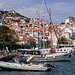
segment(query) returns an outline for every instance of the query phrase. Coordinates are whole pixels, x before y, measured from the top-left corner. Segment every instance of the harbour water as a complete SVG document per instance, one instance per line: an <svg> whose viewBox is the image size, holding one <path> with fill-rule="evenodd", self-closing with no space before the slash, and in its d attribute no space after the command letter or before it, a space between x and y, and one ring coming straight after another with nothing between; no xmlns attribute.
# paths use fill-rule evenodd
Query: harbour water
<svg viewBox="0 0 75 75"><path fill-rule="evenodd" d="M48 62L46 63L50 63L50 64L55 66L55 68L52 68L48 71L43 72L29 71L10 71L0 70L0 75L75 75L75 55L73 55L71 60L70 61L66 61L54 62Z"/></svg>

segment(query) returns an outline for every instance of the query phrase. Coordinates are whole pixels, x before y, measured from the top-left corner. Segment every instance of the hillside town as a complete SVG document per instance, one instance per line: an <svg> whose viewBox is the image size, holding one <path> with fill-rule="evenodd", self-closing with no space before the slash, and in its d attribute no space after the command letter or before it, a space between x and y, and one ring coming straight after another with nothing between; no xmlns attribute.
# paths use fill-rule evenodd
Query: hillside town
<svg viewBox="0 0 75 75"><path fill-rule="evenodd" d="M75 75L75 10L74 12L75 6L75 0L36 0L0 0L0 75Z"/></svg>
<svg viewBox="0 0 75 75"><path fill-rule="evenodd" d="M38 43L38 37L40 42L41 40L44 41L48 43L50 43L51 37L50 39L51 35L51 31L52 33L52 37L53 45L56 47L57 46L58 38L65 37L66 38L69 45L71 45L71 41L74 46L75 44L75 17L72 16L65 19L64 23L57 24L53 24L53 28L51 28L51 25L49 23L42 20L38 18L30 18L30 20L28 24L25 20L27 18L23 17L19 17L15 16L17 17L9 16L8 16L1 11L0 12L0 26L3 25L4 25L11 29L11 30L16 32L17 33L13 36L16 37L16 35L19 39L20 40L16 43L21 44L30 44L30 43L33 39L35 43L36 42L37 45ZM12 13L14 14L17 13L13 10L9 11L9 13ZM44 22L44 26L43 28L43 24ZM44 27L44 32L43 30ZM43 38L44 36L44 40Z"/></svg>

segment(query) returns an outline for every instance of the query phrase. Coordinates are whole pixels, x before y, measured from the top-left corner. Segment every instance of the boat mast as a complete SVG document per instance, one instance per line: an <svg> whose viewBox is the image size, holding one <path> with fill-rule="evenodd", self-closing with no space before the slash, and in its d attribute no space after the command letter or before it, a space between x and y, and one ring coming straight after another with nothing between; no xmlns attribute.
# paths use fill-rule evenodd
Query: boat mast
<svg viewBox="0 0 75 75"><path fill-rule="evenodd" d="M51 51L52 49L53 44L52 39L52 29L53 29L51 17L51 9L49 7L49 14L50 20L50 24L51 30L50 28L51 32Z"/></svg>
<svg viewBox="0 0 75 75"><path fill-rule="evenodd" d="M39 12L40 14L39 8L36 12L38 17L38 22L37 31L38 35L37 39L38 43L38 51L39 49L39 30L40 22L39 24L40 20L40 17Z"/></svg>
<svg viewBox="0 0 75 75"><path fill-rule="evenodd" d="M44 38L45 32L44 27L45 29L44 22L44 0L43 1L43 48L45 48L45 39Z"/></svg>

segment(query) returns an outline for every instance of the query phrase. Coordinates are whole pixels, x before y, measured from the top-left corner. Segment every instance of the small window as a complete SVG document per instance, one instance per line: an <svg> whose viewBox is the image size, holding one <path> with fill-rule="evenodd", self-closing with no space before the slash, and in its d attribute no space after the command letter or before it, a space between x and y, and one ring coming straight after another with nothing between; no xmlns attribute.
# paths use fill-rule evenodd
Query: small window
<svg viewBox="0 0 75 75"><path fill-rule="evenodd" d="M65 49L64 51L66 51Z"/></svg>
<svg viewBox="0 0 75 75"><path fill-rule="evenodd" d="M63 49L59 50L62 51L62 50Z"/></svg>
<svg viewBox="0 0 75 75"><path fill-rule="evenodd" d="M38 52L35 53L38 54Z"/></svg>
<svg viewBox="0 0 75 75"><path fill-rule="evenodd" d="M57 51L59 51L58 49Z"/></svg>

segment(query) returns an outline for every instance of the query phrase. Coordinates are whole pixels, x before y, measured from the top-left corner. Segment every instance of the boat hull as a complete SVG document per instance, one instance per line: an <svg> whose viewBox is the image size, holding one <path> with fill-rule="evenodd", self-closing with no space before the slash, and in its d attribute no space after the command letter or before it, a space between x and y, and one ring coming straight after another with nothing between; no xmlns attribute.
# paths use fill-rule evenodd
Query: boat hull
<svg viewBox="0 0 75 75"><path fill-rule="evenodd" d="M54 54L55 53L48 55L24 55L26 58L26 56L29 57L34 56L34 59L31 61L39 61L37 62L42 61L69 61L71 59L72 55L71 53L61 53L63 54L59 53L56 53Z"/></svg>
<svg viewBox="0 0 75 75"><path fill-rule="evenodd" d="M60 56L53 57L43 58L34 58L33 62L34 61L48 61L46 62L50 61L54 62L52 61L70 61L69 55L65 55L63 56L58 57Z"/></svg>

